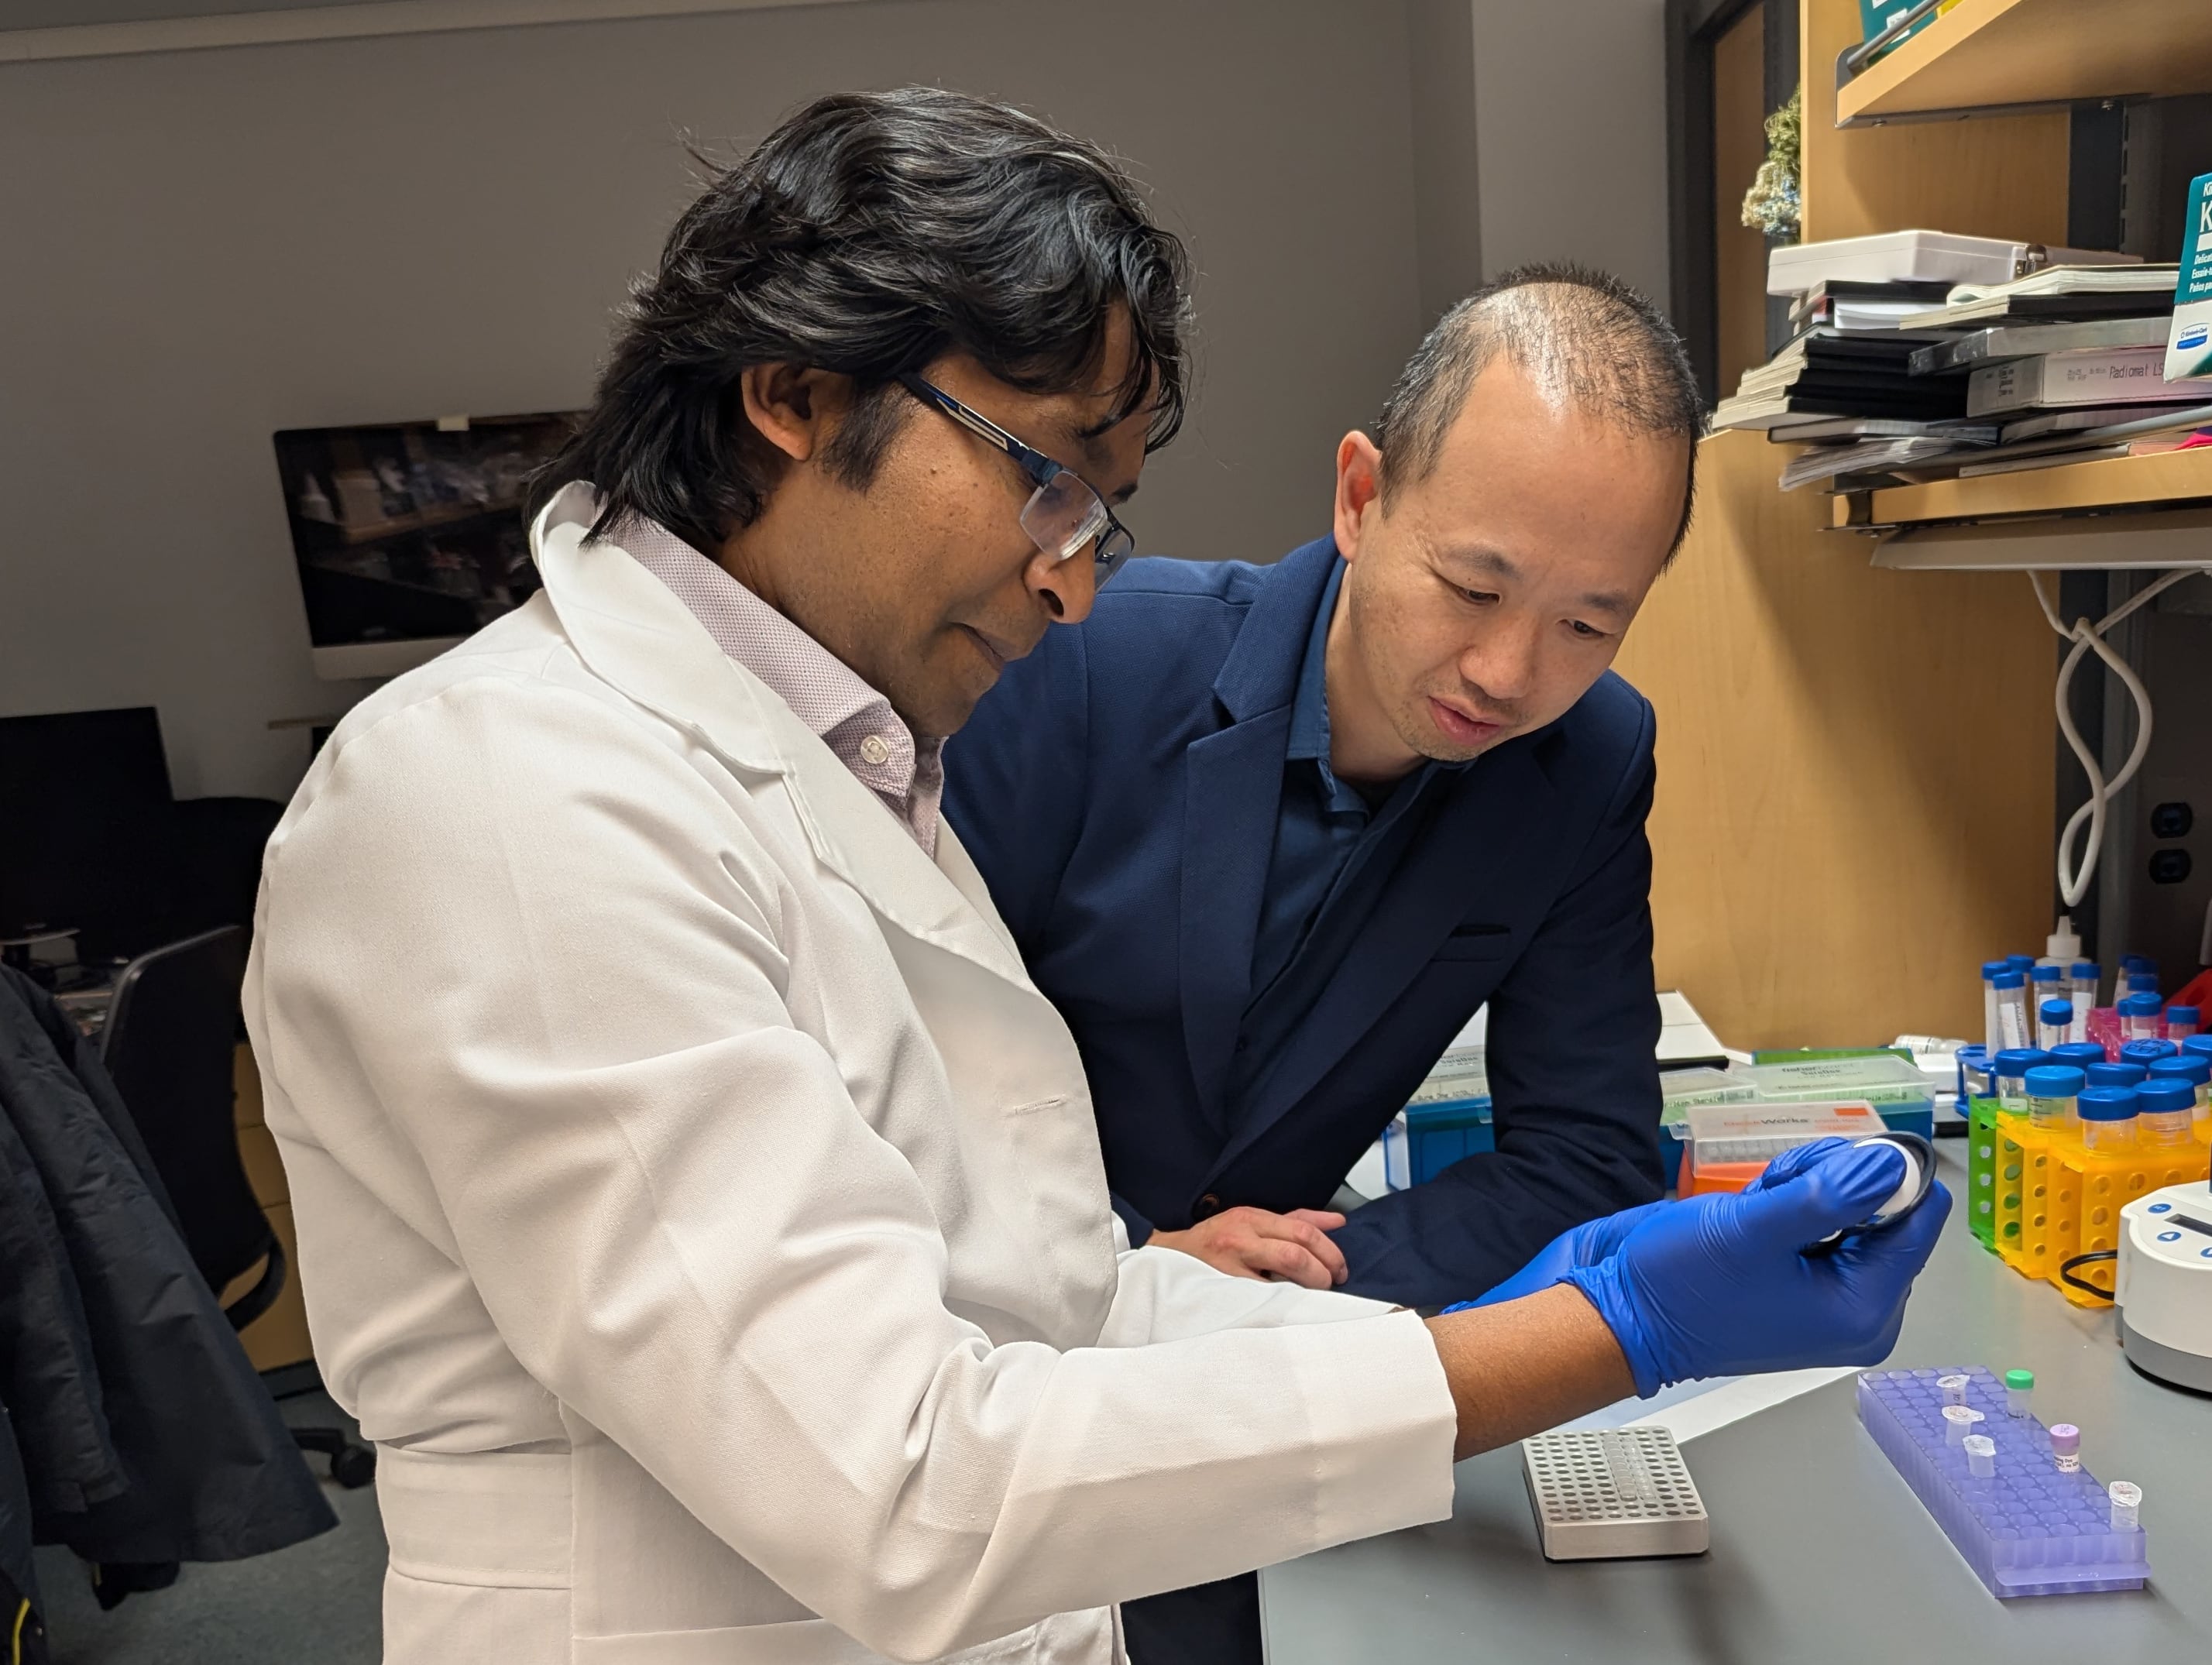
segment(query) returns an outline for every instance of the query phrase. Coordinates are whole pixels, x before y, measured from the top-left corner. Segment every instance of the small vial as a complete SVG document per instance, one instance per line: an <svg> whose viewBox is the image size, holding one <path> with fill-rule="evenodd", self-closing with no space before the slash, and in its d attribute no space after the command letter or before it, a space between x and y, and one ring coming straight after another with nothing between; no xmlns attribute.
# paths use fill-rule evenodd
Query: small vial
<svg viewBox="0 0 2212 1665"><path fill-rule="evenodd" d="M2049 1063L2049 1054L2033 1048L2011 1048L1997 1054L1993 1067L2000 1109L2016 1115L2026 1115L2027 1107L2025 1079L2027 1070Z"/></svg>
<svg viewBox="0 0 2212 1665"><path fill-rule="evenodd" d="M2145 1065L2131 1062L2090 1064L2084 1071L2087 1085L2094 1087L2135 1087L2146 1079L2147 1071Z"/></svg>
<svg viewBox="0 0 2212 1665"><path fill-rule="evenodd" d="M2043 1002L2056 998L2070 1000L2070 981L2066 966L2060 963L2037 963L2028 971L2028 988L2031 1009L2039 1008Z"/></svg>
<svg viewBox="0 0 2212 1665"><path fill-rule="evenodd" d="M2003 1379L2007 1393L2007 1409L2008 1416L2017 1419L2028 1415L2030 1397L2034 1386L2034 1376L2031 1370L2015 1368L2008 1370Z"/></svg>
<svg viewBox="0 0 2212 1665"><path fill-rule="evenodd" d="M2011 969L2004 960L1992 960L1983 963L1981 972L1984 999L1984 1015L1985 1024L1984 1043L1987 1054L1992 1057L2007 1044L2001 1036L1997 992L1995 979Z"/></svg>
<svg viewBox="0 0 2212 1665"><path fill-rule="evenodd" d="M1993 980L1997 1006L1999 1049L2027 1049L2031 1044L2025 976L2018 970L2008 970L1997 974Z"/></svg>
<svg viewBox="0 0 2212 1665"><path fill-rule="evenodd" d="M1960 1443L1966 1456L1970 1475L1976 1479L1990 1479L1994 1477L1996 1443L1992 1437L1974 1433L1965 1437Z"/></svg>
<svg viewBox="0 0 2212 1665"><path fill-rule="evenodd" d="M1942 1395L1943 1404L1947 1407L1964 1405L1970 1378L1963 1375L1951 1375L1937 1378L1937 1386Z"/></svg>
<svg viewBox="0 0 2212 1665"><path fill-rule="evenodd" d="M2166 1007L2165 1017L2166 1039L2177 1043L2197 1033L2200 1027L2200 1009L2193 1006L2175 1005Z"/></svg>
<svg viewBox="0 0 2212 1665"><path fill-rule="evenodd" d="M2077 959L2069 968L2069 988L2081 1009L2085 1012L2094 1007L2101 980L2101 968L2097 963Z"/></svg>
<svg viewBox="0 0 2212 1665"><path fill-rule="evenodd" d="M2086 1087L2077 1100L2084 1150L2094 1153L2112 1154L2131 1152L2136 1148L2137 1090L2127 1087Z"/></svg>
<svg viewBox="0 0 2212 1665"><path fill-rule="evenodd" d="M2086 1084L2082 1070L2059 1065L2047 1065L2029 1069L2023 1079L2027 1111L2032 1125L2056 1132L2072 1129L2078 1125L2076 1102Z"/></svg>
<svg viewBox="0 0 2212 1665"><path fill-rule="evenodd" d="M2068 1043L2071 1037L2074 1009L2070 1000L2062 998L2045 999L2039 1007L2035 1044L2039 1048L2046 1051Z"/></svg>
<svg viewBox="0 0 2212 1665"><path fill-rule="evenodd" d="M2193 1083L2158 1079L2147 1081L2136 1090L2138 1114L2136 1122L2138 1144L2154 1148L2168 1148L2192 1144L2196 1105Z"/></svg>
<svg viewBox="0 0 2212 1665"><path fill-rule="evenodd" d="M1957 1055L1960 1111L1963 1115L1971 1102L1994 1096L1994 1079L1991 1073L1992 1055L1978 1044L1960 1048Z"/></svg>
<svg viewBox="0 0 2212 1665"><path fill-rule="evenodd" d="M2155 994L2131 993L2120 1000L2117 1007L2124 1042L2159 1039L2160 1006Z"/></svg>
<svg viewBox="0 0 2212 1665"><path fill-rule="evenodd" d="M2137 1530L2139 1525L2139 1510L2142 1494L2140 1486L2126 1481L2112 1481L2107 1489L2110 1509L2110 1528L2115 1531Z"/></svg>
<svg viewBox="0 0 2212 1665"><path fill-rule="evenodd" d="M1943 1405L1942 1413L1946 1424L1946 1444L1956 1449L1976 1425L1985 1419L1981 1413L1964 1405Z"/></svg>
<svg viewBox="0 0 2212 1665"><path fill-rule="evenodd" d="M2074 1425L2061 1423L2051 1425L2049 1431L2054 1463L2059 1473L2076 1473L2081 1468L2080 1450L2081 1440L2080 1430Z"/></svg>
<svg viewBox="0 0 2212 1665"><path fill-rule="evenodd" d="M2069 1042L2063 1047L2051 1049L2051 1061L2054 1064L2063 1064L2077 1068L2083 1068L2091 1064L2101 1064L2106 1061L2104 1047L2096 1042Z"/></svg>
<svg viewBox="0 0 2212 1665"><path fill-rule="evenodd" d="M2120 1051L2120 1061L2146 1066L2157 1060L2179 1055L2179 1049L2171 1041L2153 1038L2124 1041Z"/></svg>
<svg viewBox="0 0 2212 1665"><path fill-rule="evenodd" d="M2212 1115L2212 1060L2194 1052L2158 1060L2148 1067L2149 1081L2183 1081L2191 1086L2193 1099L2192 1119L2200 1124Z"/></svg>

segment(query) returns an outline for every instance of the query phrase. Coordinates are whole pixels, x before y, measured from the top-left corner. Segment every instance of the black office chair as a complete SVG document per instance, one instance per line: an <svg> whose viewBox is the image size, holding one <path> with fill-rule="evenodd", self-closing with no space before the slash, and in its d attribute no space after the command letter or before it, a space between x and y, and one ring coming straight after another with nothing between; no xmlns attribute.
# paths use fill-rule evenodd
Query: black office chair
<svg viewBox="0 0 2212 1665"><path fill-rule="evenodd" d="M236 927L223 927L153 951L131 962L118 976L102 1039L102 1061L131 1115L199 1271L217 1293L259 1262L264 1269L254 1284L224 1310L234 1330L241 1329L270 1309L282 1288L288 1267L283 1249L252 1189L240 1154L234 1106L234 1062L246 934ZM292 1431L301 1448L328 1455L333 1478L349 1489L368 1483L374 1473L374 1453L335 1428L295 1427Z"/></svg>

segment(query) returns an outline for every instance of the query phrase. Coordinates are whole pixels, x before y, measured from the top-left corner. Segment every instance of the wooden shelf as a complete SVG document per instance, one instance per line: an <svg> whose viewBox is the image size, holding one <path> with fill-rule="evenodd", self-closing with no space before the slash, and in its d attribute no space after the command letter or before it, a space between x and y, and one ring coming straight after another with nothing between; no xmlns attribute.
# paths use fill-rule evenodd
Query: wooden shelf
<svg viewBox="0 0 2212 1665"><path fill-rule="evenodd" d="M2126 96L2164 96L2212 91L2212 7L2199 0L1963 0L1837 91L1837 125L1857 125L1893 118Z"/></svg>
<svg viewBox="0 0 2212 1665"><path fill-rule="evenodd" d="M1832 498L1832 523L1834 526L1874 527L2175 506L2195 500L2212 501L2212 447L2069 465L1893 488Z"/></svg>

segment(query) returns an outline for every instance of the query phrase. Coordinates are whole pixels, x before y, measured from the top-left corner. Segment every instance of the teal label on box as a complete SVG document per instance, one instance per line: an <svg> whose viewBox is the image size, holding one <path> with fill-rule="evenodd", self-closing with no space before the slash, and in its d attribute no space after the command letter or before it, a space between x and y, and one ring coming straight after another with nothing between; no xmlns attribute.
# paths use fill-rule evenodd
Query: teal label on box
<svg viewBox="0 0 2212 1665"><path fill-rule="evenodd" d="M2163 370L2165 380L2171 381L2212 376L2212 173L2196 178L2190 191L2185 240L2180 254L2174 313Z"/></svg>

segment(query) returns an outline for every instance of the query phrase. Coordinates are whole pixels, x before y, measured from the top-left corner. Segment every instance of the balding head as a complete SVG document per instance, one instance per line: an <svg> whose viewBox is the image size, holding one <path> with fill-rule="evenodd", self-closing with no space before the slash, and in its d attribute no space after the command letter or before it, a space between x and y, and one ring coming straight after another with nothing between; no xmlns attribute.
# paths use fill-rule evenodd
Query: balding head
<svg viewBox="0 0 2212 1665"><path fill-rule="evenodd" d="M1571 410L1631 433L1686 440L1690 459L1675 545L1690 520L1696 442L1705 430L1705 410L1681 340L1653 302L1612 276L1570 265L1531 265L1510 271L1455 305L1433 327L1408 362L1382 410L1375 436L1382 459L1379 483L1386 506L1398 487L1419 483L1435 469L1447 433L1460 414L1477 375L1501 356L1519 368L1537 396L1555 410Z"/></svg>

